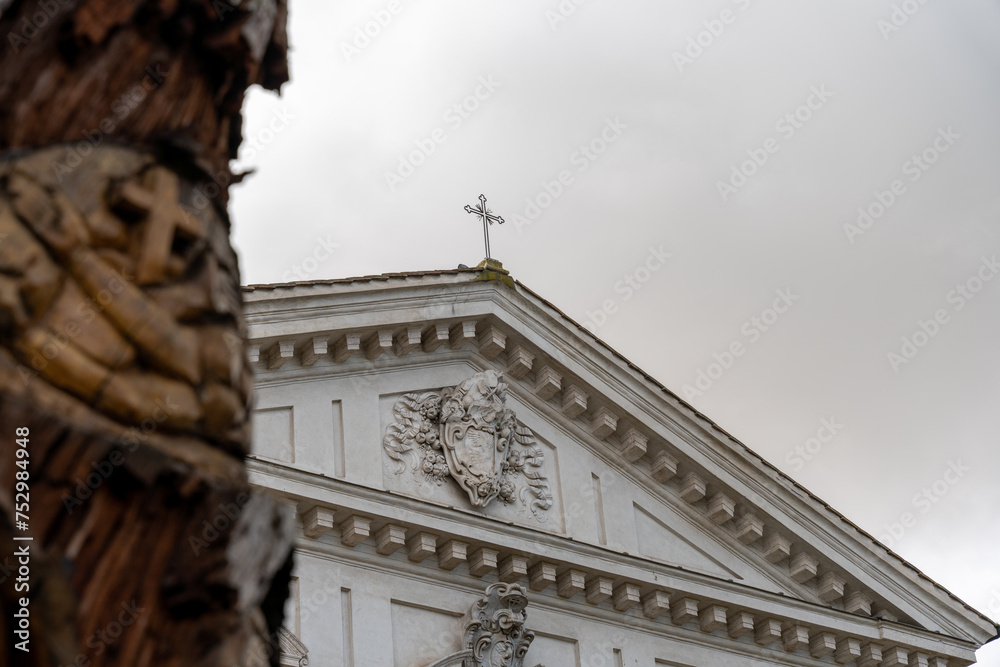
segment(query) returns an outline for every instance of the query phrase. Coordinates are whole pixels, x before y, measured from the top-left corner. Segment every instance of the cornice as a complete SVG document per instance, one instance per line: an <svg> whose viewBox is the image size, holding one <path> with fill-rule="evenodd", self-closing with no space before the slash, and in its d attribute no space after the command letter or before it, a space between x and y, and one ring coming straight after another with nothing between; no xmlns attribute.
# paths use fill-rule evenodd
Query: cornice
<svg viewBox="0 0 1000 667"><path fill-rule="evenodd" d="M844 662L863 664L862 655L885 656L891 654L915 661L900 664L925 664L940 667L972 664L976 644L944 635L849 613L813 603L522 526L502 522L462 509L405 497L267 461L248 461L251 483L277 492L296 503L304 527L298 549L307 553L460 588L478 589L483 581L525 582L534 592L532 603L612 622L731 651L744 651L759 644L762 656L777 649L790 664L819 665L816 659L839 652ZM753 645L739 639L748 633L756 639Z"/></svg>

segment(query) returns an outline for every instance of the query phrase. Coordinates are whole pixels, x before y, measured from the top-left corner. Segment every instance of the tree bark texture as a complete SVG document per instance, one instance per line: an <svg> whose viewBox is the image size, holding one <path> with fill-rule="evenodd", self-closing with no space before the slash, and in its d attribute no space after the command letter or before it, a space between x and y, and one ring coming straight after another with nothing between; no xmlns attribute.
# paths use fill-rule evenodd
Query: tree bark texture
<svg viewBox="0 0 1000 667"><path fill-rule="evenodd" d="M249 84L277 88L286 80L285 5L278 0L230 4L216 0L44 0L36 2L0 1L0 223L0 629L5 636L0 665L277 665L273 649L290 572L292 529L290 516L273 498L251 491L245 472L252 377L245 363L238 265L228 239L227 186L233 180L228 165L240 144L241 104ZM21 621L16 615L26 595L30 603L30 652L19 650ZM28 590L18 590L18 551L30 549ZM17 480L30 486L29 518L18 515Z"/></svg>

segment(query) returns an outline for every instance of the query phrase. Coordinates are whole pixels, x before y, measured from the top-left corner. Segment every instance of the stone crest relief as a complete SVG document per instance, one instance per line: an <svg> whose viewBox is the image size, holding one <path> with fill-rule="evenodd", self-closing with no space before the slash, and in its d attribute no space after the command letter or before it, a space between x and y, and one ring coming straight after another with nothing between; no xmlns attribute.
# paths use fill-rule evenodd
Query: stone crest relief
<svg viewBox="0 0 1000 667"><path fill-rule="evenodd" d="M540 473L545 458L530 429L519 424L513 411L507 408L505 402L508 387L501 373L489 369L475 374L458 385L438 392L410 393L401 396L393 407L394 422L387 426L383 439L383 448L390 461L391 475L403 474L408 465L417 481L425 480L440 485L450 477L460 486L474 506L484 508L496 499L508 506L516 502L522 504L521 515L531 514L537 521L545 521L553 501L547 478Z"/></svg>
<svg viewBox="0 0 1000 667"><path fill-rule="evenodd" d="M466 616L464 632L463 650L436 661L427 667L519 667L523 667L526 654L536 634L525 627L527 599L525 588L517 584L496 583L488 586L483 597L473 604Z"/></svg>

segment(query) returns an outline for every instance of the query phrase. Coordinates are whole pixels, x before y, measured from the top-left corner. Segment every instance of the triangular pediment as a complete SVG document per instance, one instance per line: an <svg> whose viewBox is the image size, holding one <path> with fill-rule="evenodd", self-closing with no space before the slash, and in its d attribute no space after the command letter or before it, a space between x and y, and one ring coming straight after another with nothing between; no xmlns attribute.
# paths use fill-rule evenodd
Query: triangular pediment
<svg viewBox="0 0 1000 667"><path fill-rule="evenodd" d="M654 513L634 502L634 524L637 541L638 553L642 556L666 563L671 565L721 578L745 580L755 578L751 567L740 567L732 562L728 564L711 555L710 545L698 544L702 535L699 531L688 531L670 526L684 525L676 513L667 519L664 515L672 513L661 511Z"/></svg>
<svg viewBox="0 0 1000 667"><path fill-rule="evenodd" d="M530 395L525 395L499 373L462 362L444 365L437 371L452 379L452 385L383 395L380 408L385 487L396 493L454 507L464 507L489 517L551 533L618 552L635 554L670 566L787 595L811 599L807 591L771 569L743 545L720 532L700 514L652 489L600 446L596 446L564 414L554 415ZM521 469L500 477L501 483L509 486L509 496L481 504L473 489L464 488L437 434L444 440L448 427L438 416L456 388L485 377L499 378L505 392L504 407L510 411L517 433L503 454L524 462ZM399 380L403 383L427 376L403 371Z"/></svg>
<svg viewBox="0 0 1000 667"><path fill-rule="evenodd" d="M273 286L249 292L252 357L263 385L308 382L317 394L343 395L370 390L378 400L365 419L377 421L378 437L367 439L366 478L356 483L445 512L483 518L482 534L512 526L506 545L518 543L524 530L540 536L504 556L504 543L460 555L442 553L441 544L458 543L456 538L431 540L423 552L416 537L399 542L420 556L435 554L442 568L469 561L469 572L494 572L558 587L561 598L579 591L593 605L613 596L601 586L615 584L614 597L630 594L622 575L574 574L585 570L559 563L552 553L585 554L589 562L627 563L656 572L670 596L674 621L683 623L687 592L716 587L738 597L749 610L759 597L761 610L778 598L878 622L921 628L967 641L984 641L993 625L926 578L525 287L481 278L475 269L290 287L282 299L272 298ZM507 386L503 403L527 434L513 446L515 472L503 478L504 490L482 488L489 502L478 505L466 470L418 443L444 427L440 421L421 422L420 412L438 414L451 392L477 374L497 374ZM496 443L485 429L453 445L472 459ZM291 452L284 461L332 478L342 476L334 457L303 464ZM260 407L278 421L281 401ZM291 303L302 312L294 323L287 318ZM283 436L288 431L283 421L272 429Z"/></svg>

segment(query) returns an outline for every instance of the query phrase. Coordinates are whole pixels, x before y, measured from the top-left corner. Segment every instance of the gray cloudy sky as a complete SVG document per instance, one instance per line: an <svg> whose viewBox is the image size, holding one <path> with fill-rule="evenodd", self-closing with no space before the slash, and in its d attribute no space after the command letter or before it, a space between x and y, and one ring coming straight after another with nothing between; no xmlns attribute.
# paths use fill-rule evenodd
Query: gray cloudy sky
<svg viewBox="0 0 1000 667"><path fill-rule="evenodd" d="M234 191L232 211L245 282L269 282L472 265L483 258L481 227L462 209L482 192L507 223L491 234L492 253L519 278L752 447L965 600L994 618L1000 617L1000 445L1000 353L1000 264L1000 168L1000 3L988 1L861 0L809 3L782 0L501 2L376 0L349 3L291 0L292 80L280 98L255 90L246 109L245 144L238 165L258 171ZM981 664L1000 666L1000 645L980 651Z"/></svg>

